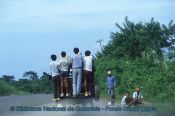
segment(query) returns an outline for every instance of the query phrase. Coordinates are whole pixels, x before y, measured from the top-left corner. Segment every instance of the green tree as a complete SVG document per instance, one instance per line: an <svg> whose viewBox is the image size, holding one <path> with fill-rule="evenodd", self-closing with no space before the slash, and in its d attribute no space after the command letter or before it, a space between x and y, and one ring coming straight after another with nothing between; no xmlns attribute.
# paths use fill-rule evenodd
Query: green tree
<svg viewBox="0 0 175 116"><path fill-rule="evenodd" d="M52 84L49 80L49 76L51 75L47 74L49 73L43 72L43 74L40 78L40 91L43 93L51 93L53 90Z"/></svg>
<svg viewBox="0 0 175 116"><path fill-rule="evenodd" d="M38 74L36 72L32 71L26 71L23 75L24 78L27 78L31 80L38 80Z"/></svg>
<svg viewBox="0 0 175 116"><path fill-rule="evenodd" d="M103 54L105 55L112 56L118 58L128 57L134 59L138 58L136 57L143 58L145 57L150 59L152 58L158 60L162 60L163 58L163 53L162 49L164 48L173 47L175 39L174 37L175 33L175 24L173 24L173 21L170 21L168 26L162 25L157 21L156 20L155 22L153 17L150 22L144 23L140 22L135 24L134 22L129 21L127 17L126 16L125 21L123 24L123 27L116 23L117 28L120 30L119 32L111 33L111 39L109 43L104 47Z"/></svg>
<svg viewBox="0 0 175 116"><path fill-rule="evenodd" d="M7 82L11 82L14 81L15 77L14 76L4 75L2 76L2 80L3 80Z"/></svg>
<svg viewBox="0 0 175 116"><path fill-rule="evenodd" d="M43 75L39 78L42 80L49 80L49 74L45 72L43 72Z"/></svg>

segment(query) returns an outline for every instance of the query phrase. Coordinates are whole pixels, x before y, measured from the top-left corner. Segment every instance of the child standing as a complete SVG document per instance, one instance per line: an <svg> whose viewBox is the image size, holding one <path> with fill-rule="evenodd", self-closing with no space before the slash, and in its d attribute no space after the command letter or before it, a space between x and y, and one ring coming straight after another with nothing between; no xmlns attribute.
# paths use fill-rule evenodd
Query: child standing
<svg viewBox="0 0 175 116"><path fill-rule="evenodd" d="M109 102L108 102L110 106L112 100L112 96L114 96L114 89L116 84L116 80L115 79L112 75L112 73L113 72L109 71L106 73L108 74L107 79L107 86L109 98Z"/></svg>
<svg viewBox="0 0 175 116"><path fill-rule="evenodd" d="M54 96L53 100L56 101L56 100L60 100L59 86L60 82L59 73L59 64L57 60L57 56L54 54L51 55L51 60L53 60L49 63L50 67L50 73L52 76L53 83L54 89Z"/></svg>

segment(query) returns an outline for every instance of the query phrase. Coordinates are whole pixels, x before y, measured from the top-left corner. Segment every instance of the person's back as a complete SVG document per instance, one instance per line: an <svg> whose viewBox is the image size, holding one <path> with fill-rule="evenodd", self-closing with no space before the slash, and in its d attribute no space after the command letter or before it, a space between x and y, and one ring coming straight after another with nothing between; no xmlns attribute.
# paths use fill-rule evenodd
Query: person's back
<svg viewBox="0 0 175 116"><path fill-rule="evenodd" d="M60 71L61 85L61 95L59 96L64 97L65 94L66 94L66 97L70 96L68 88L69 88L68 83L69 70L68 72L69 68L69 61L67 57L66 58L66 53L67 52L63 51L61 53L61 59L59 61ZM65 86L66 88L66 93L65 93L64 88Z"/></svg>
<svg viewBox="0 0 175 116"><path fill-rule="evenodd" d="M127 97L128 96L124 95L121 101L122 108L123 107L125 107L126 106L126 102L125 101Z"/></svg>
<svg viewBox="0 0 175 116"><path fill-rule="evenodd" d="M79 49L78 48L74 48L74 50L73 50L75 54L73 58L72 56L72 75L73 79L72 77L73 82L72 80L73 84L72 82L73 86L73 97L76 97L80 95L81 88L82 74L83 60L82 56L77 53L79 53Z"/></svg>
<svg viewBox="0 0 175 116"><path fill-rule="evenodd" d="M86 97L90 95L92 95L93 90L92 85L92 69L93 63L92 65L93 61L92 56L91 57L91 53L88 49L86 52L85 50L85 57L83 59L84 63L83 61L84 68L83 66L84 72L83 70L84 76L84 89L85 91L84 94L85 92L84 96L86 96Z"/></svg>
<svg viewBox="0 0 175 116"><path fill-rule="evenodd" d="M89 71L93 72L92 71L92 65L93 61L92 56L85 56L84 59L84 70Z"/></svg>
<svg viewBox="0 0 175 116"><path fill-rule="evenodd" d="M132 98L130 96L130 92L128 91L126 91L124 96L123 97L121 101L121 104L123 108L129 106L133 105L132 104Z"/></svg>
<svg viewBox="0 0 175 116"><path fill-rule="evenodd" d="M52 61L48 64L50 64L50 70L52 77L59 75L58 67L59 65L58 66L58 61L54 60L56 61Z"/></svg>
<svg viewBox="0 0 175 116"><path fill-rule="evenodd" d="M52 76L53 85L54 89L54 100L53 98L54 101L59 100L60 100L59 84L60 80L59 75L59 71L58 67L59 69L59 64L57 60L57 56L54 54L51 55L51 60L53 60L49 63L50 67L50 72Z"/></svg>
<svg viewBox="0 0 175 116"><path fill-rule="evenodd" d="M67 58L61 58L59 62L61 72L62 71L68 71L69 67L69 62Z"/></svg>
<svg viewBox="0 0 175 116"><path fill-rule="evenodd" d="M72 68L82 68L83 64L82 66L83 60L83 59L81 55L77 54L75 54L72 58Z"/></svg>

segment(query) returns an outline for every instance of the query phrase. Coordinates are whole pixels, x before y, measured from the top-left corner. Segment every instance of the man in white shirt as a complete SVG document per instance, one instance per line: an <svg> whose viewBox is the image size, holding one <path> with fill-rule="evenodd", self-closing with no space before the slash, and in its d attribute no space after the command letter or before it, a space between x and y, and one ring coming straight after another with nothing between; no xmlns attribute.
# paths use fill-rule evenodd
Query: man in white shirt
<svg viewBox="0 0 175 116"><path fill-rule="evenodd" d="M91 83L92 85L91 81L92 77L92 73L93 59L91 55L91 52L89 51L85 51L85 56L83 60L84 61L83 65L84 63L83 71L84 69L84 84L85 92L85 96L87 96L91 95L91 93L92 89L91 91L92 86Z"/></svg>
<svg viewBox="0 0 175 116"><path fill-rule="evenodd" d="M140 93L140 88L138 87L136 87L135 92L133 94L133 104L136 105L144 103L143 96L141 92Z"/></svg>
<svg viewBox="0 0 175 116"><path fill-rule="evenodd" d="M130 92L128 91L126 92L125 93L125 94L122 99L121 102L121 106L124 108L128 106L132 105L132 98L130 96Z"/></svg>
<svg viewBox="0 0 175 116"><path fill-rule="evenodd" d="M62 57L59 61L60 70L61 84L61 95L59 96L63 97L65 93L64 92L64 84L66 88L66 97L70 96L69 92L68 88L69 90L68 83L68 79L69 73L68 69L69 71L70 62L66 56L66 52L64 51L61 52L61 57Z"/></svg>
<svg viewBox="0 0 175 116"><path fill-rule="evenodd" d="M49 63L50 67L50 73L52 76L53 83L54 89L54 100L53 98L54 101L59 100L60 100L59 85L60 81L59 74L59 65L57 59L56 61L57 57L55 54L52 54L51 56L51 60L53 60Z"/></svg>

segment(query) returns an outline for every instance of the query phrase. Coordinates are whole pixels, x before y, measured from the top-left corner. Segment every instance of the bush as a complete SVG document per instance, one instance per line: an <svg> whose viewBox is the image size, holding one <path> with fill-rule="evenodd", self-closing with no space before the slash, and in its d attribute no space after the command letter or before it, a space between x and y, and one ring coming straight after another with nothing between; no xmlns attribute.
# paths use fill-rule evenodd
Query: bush
<svg viewBox="0 0 175 116"><path fill-rule="evenodd" d="M96 75L96 80L98 80L101 90L101 94L103 97L106 93L107 94L105 82L106 81L105 77L107 76L106 73L107 69L111 69L113 73L114 76L117 77L117 82L116 95L123 95L124 92L128 90L132 93L134 90L136 86L140 86L142 89L142 93L144 94L144 98L147 100L152 101L160 101L162 102L175 101L175 96L174 92L175 88L175 67L172 62L166 62L166 68L164 64L160 64L154 65L155 64L149 65L152 63L144 63L148 61L142 60L118 60L118 61L113 59L111 60L107 58L101 58L101 59L95 61L97 70Z"/></svg>
<svg viewBox="0 0 175 116"><path fill-rule="evenodd" d="M5 83L5 82L0 80L0 96L7 96L13 94L11 93L15 93L15 89L9 85Z"/></svg>

